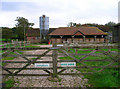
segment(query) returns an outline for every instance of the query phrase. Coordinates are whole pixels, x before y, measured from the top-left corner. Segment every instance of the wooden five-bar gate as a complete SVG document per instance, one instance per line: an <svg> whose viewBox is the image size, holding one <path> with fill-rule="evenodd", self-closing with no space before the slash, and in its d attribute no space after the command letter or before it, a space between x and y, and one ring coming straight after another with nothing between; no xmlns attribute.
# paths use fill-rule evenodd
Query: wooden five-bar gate
<svg viewBox="0 0 120 89"><path fill-rule="evenodd" d="M27 63L21 68L13 68L2 66L3 71L7 71L7 73L4 73L1 75L6 76L52 76L54 77L58 75L70 75L87 74L91 74L96 72L100 72L105 69L108 68L116 68L120 67L117 65L113 65L113 64L118 62L119 60L119 56L111 56L113 55L117 55L117 53L110 51L105 51L98 47L94 48L94 50L92 49L86 49L86 51L92 50L90 51L92 52L85 54L87 53L78 53L79 48L83 48L81 47L76 47L56 46L54 43L53 47L47 48L48 47L40 48L2 48L2 50L9 50L6 53L2 54L2 57L20 57L25 58L23 59L27 61L8 60L2 60L2 63ZM47 50L42 54L33 54L35 55L29 54L21 54L15 50ZM110 61L110 63L104 66L89 66L83 62L93 62L93 61L97 62L102 61ZM93 72L87 72L71 73L64 73L65 70L70 69L68 68L73 69L79 69L84 68L89 69ZM23 70L42 70L46 72L45 74L23 74L19 73ZM74 62L82 64L82 66L75 66L71 67L67 66L68 67L57 66L59 65L57 64L63 62ZM42 67L37 67L31 68L27 67L31 65L37 63L52 63L53 66L47 67L46 68ZM109 56L109 59L99 60L101 59L89 60L84 60L89 56L98 56L100 55L105 55ZM50 57L52 57L52 61L37 61L40 59L45 56ZM67 57L69 57L73 59L71 60L58 60L58 56ZM30 60L29 58L26 58L31 56L33 57L37 56L36 57L34 60ZM93 70L93 68L102 68L99 71ZM82 55L82 57L80 58L76 58L77 55ZM10 52L14 52L16 54L14 55L10 54ZM52 55L47 54L51 51L52 51ZM12 72L9 70L17 70L13 72ZM98 50L100 53L95 54ZM71 50L71 48L73 49L75 50ZM49 70L53 70L52 72Z"/></svg>

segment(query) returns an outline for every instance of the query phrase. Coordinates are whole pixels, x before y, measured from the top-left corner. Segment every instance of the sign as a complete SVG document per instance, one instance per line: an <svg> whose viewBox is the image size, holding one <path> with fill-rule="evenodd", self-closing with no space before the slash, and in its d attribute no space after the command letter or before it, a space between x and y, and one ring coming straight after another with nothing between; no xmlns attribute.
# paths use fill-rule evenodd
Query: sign
<svg viewBox="0 0 120 89"><path fill-rule="evenodd" d="M76 62L61 62L60 65L62 67L75 67L76 66Z"/></svg>
<svg viewBox="0 0 120 89"><path fill-rule="evenodd" d="M35 67L50 67L50 64L46 63L35 63Z"/></svg>

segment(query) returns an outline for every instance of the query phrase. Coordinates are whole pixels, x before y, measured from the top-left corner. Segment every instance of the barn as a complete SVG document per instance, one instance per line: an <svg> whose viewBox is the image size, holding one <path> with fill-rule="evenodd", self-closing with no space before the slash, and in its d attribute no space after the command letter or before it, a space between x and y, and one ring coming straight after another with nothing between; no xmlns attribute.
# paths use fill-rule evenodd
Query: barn
<svg viewBox="0 0 120 89"><path fill-rule="evenodd" d="M107 42L106 38L107 34L108 33L103 32L103 31L96 27L62 27L58 28L52 32L48 34L50 38L49 41L51 43L55 43L53 42L59 43L63 43L65 41L74 42L72 41L76 42L75 41L79 42L83 43L81 42L92 43L96 43L94 42L100 43Z"/></svg>
<svg viewBox="0 0 120 89"><path fill-rule="evenodd" d="M30 41L32 43L41 43L42 40L40 38L40 29L38 28L31 28L33 29L28 29L26 32L26 37L27 41ZM48 34L55 30L56 29L58 28L49 28ZM50 37L45 37L48 38ZM47 39L45 40L47 41ZM47 36L48 36L48 35L47 34ZM47 43L48 43L49 42L47 42Z"/></svg>
<svg viewBox="0 0 120 89"><path fill-rule="evenodd" d="M34 28L32 29L28 29L26 33L27 42L28 41L30 41L32 43L39 43L40 41L40 32L39 28Z"/></svg>

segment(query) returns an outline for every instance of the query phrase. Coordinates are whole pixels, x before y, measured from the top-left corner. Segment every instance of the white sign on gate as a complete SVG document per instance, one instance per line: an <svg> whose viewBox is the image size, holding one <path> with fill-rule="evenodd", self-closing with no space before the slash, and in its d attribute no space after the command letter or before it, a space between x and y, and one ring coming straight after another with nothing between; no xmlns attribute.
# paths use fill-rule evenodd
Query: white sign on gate
<svg viewBox="0 0 120 89"><path fill-rule="evenodd" d="M48 63L35 63L35 67L50 67L50 64Z"/></svg>
<svg viewBox="0 0 120 89"><path fill-rule="evenodd" d="M76 66L76 62L61 62L60 65L62 67L75 67Z"/></svg>

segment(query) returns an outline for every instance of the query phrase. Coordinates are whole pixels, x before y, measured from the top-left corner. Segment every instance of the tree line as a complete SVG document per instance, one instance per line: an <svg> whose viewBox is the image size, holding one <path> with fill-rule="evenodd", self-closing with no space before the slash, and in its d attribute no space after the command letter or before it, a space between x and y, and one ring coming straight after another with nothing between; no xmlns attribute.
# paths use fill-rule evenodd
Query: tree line
<svg viewBox="0 0 120 89"><path fill-rule="evenodd" d="M80 24L80 23L69 22L67 25L69 27L79 27L83 26L94 27L98 27L100 29L105 32L113 31L114 30L114 26L117 25L117 24L111 21L105 24L105 25L93 23Z"/></svg>
<svg viewBox="0 0 120 89"><path fill-rule="evenodd" d="M5 39L13 39L26 40L25 36L24 36L27 30L31 28L33 28L31 27L35 24L34 23L30 23L26 18L22 17L18 17L14 20L18 22L17 23L16 22L15 27L11 28L5 27L1 27L2 29L2 38Z"/></svg>

